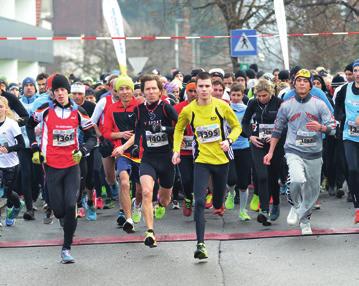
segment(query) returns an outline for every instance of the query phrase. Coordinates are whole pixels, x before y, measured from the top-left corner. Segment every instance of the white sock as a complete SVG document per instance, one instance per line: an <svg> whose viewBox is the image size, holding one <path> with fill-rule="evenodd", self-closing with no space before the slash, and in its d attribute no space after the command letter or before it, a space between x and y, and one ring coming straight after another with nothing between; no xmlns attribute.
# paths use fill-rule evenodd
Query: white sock
<svg viewBox="0 0 359 286"><path fill-rule="evenodd" d="M244 210L245 209L246 209L248 198L248 189L246 190L240 190L239 195L240 193L240 212Z"/></svg>
<svg viewBox="0 0 359 286"><path fill-rule="evenodd" d="M233 195L235 195L235 185L231 186L227 185L228 191L229 192Z"/></svg>

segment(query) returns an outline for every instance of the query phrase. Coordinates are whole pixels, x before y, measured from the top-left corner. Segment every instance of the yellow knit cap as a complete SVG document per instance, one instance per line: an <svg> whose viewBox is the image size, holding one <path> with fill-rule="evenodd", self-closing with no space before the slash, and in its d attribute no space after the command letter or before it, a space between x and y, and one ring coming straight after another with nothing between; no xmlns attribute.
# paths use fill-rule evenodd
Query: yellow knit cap
<svg viewBox="0 0 359 286"><path fill-rule="evenodd" d="M125 76L124 75L117 77L117 78L115 82L114 89L117 92L121 86L128 86L133 92L134 90L134 84L132 80L129 76Z"/></svg>

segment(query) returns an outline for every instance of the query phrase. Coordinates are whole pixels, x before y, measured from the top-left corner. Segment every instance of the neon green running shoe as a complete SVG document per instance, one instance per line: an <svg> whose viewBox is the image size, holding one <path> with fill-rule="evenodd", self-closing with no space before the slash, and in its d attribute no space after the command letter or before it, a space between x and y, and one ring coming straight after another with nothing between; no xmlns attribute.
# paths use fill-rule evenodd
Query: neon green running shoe
<svg viewBox="0 0 359 286"><path fill-rule="evenodd" d="M102 186L101 189L101 197L104 199L108 198L107 197L107 191L105 186Z"/></svg>
<svg viewBox="0 0 359 286"><path fill-rule="evenodd" d="M251 217L248 215L247 210L244 210L240 212L239 215L239 219L242 221L247 221L251 220Z"/></svg>
<svg viewBox="0 0 359 286"><path fill-rule="evenodd" d="M142 214L141 213L141 206L136 206L135 200L137 199L133 198L132 201L132 218L133 222L137 224L138 223L141 221Z"/></svg>
<svg viewBox="0 0 359 286"><path fill-rule="evenodd" d="M255 194L254 193L250 203L250 209L254 211L258 211L259 209L259 196Z"/></svg>
<svg viewBox="0 0 359 286"><path fill-rule="evenodd" d="M226 209L230 209L229 210L234 208L234 194L233 194L230 192L229 191L226 199L225 204Z"/></svg>
<svg viewBox="0 0 359 286"><path fill-rule="evenodd" d="M201 259L199 260L206 259L208 258L208 253L206 247L207 246L203 243L199 243L198 242L197 247L194 253L194 258L197 259Z"/></svg>
<svg viewBox="0 0 359 286"><path fill-rule="evenodd" d="M161 220L165 215L166 210L165 207L161 206L158 204L157 203L154 210L155 214L155 218L158 220Z"/></svg>
<svg viewBox="0 0 359 286"><path fill-rule="evenodd" d="M144 244L149 247L152 248L157 247L157 243L154 235L154 232L150 230L145 232L145 237Z"/></svg>

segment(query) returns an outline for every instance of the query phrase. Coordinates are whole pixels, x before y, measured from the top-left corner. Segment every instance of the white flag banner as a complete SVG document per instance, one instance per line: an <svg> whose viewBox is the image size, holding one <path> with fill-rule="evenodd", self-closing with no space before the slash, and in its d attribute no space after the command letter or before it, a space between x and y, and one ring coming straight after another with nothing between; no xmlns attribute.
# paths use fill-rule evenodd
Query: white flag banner
<svg viewBox="0 0 359 286"><path fill-rule="evenodd" d="M110 33L111 37L125 37L124 30L123 19L119 5L117 0L103 0L102 5L103 15ZM113 39L113 43L116 55L120 68L121 74L127 74L126 50L125 40L119 39Z"/></svg>
<svg viewBox="0 0 359 286"><path fill-rule="evenodd" d="M274 0L274 7L276 18L280 41L282 52L284 64L285 69L289 70L289 58L288 45L287 28L284 1L282 0Z"/></svg>

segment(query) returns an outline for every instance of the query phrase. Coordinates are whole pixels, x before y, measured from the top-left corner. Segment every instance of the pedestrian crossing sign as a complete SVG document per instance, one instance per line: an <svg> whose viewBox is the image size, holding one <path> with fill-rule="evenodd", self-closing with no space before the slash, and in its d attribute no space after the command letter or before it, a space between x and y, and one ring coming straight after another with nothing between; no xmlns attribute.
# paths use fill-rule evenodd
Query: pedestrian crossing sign
<svg viewBox="0 0 359 286"><path fill-rule="evenodd" d="M257 43L256 30L247 30L237 29L235 30L231 30L231 41L230 39L231 47L231 56L233 57L248 56L256 56L257 54Z"/></svg>

